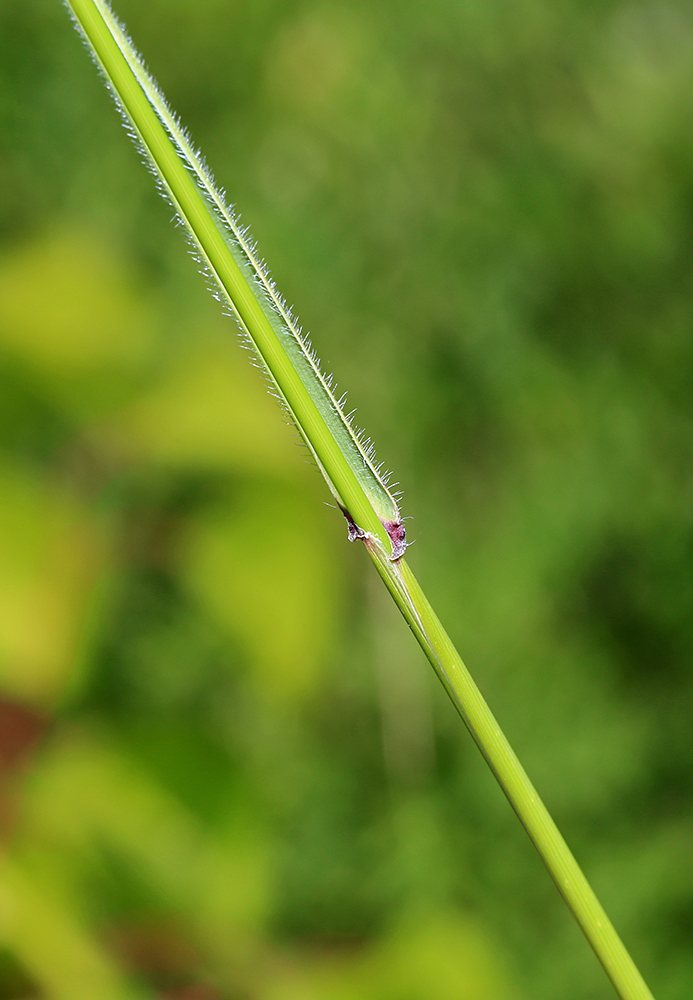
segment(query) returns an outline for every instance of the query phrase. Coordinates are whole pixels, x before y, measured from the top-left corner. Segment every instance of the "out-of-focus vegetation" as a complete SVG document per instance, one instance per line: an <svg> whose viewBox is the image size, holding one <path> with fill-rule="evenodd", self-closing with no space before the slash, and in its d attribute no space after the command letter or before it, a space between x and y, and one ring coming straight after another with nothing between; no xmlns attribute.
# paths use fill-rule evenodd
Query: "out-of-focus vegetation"
<svg viewBox="0 0 693 1000"><path fill-rule="evenodd" d="M0 998L215 1000L591 1000L611 990L462 726L337 513L325 506L326 491L208 295L60 4L5 0L0 6L0 832ZM693 4L689 2L328 2L121 0L116 6L171 101L260 241L275 275L404 487L414 567L659 1000L684 1000L693 989L693 730Z"/></svg>

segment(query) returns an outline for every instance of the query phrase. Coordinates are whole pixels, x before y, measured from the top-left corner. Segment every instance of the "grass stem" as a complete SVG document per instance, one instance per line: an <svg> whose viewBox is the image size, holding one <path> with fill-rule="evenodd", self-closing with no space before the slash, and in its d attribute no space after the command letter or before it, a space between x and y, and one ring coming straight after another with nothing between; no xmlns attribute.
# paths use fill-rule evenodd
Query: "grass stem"
<svg viewBox="0 0 693 1000"><path fill-rule="evenodd" d="M209 175L104 0L68 0L71 12L105 77L149 165L178 214L214 288L238 322L245 337L253 345L279 395L313 453L331 489L364 542L379 573L452 700L622 1000L653 1000L650 992L411 571L394 542L392 528L400 514L371 460L371 455L351 429L309 349L295 328L247 239L226 208Z"/></svg>

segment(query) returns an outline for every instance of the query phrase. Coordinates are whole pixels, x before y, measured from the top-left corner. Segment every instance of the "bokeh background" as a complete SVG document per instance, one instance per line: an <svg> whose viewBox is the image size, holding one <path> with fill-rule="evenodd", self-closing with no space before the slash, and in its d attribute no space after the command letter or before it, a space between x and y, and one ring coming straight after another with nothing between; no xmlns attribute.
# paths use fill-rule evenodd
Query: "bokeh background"
<svg viewBox="0 0 693 1000"><path fill-rule="evenodd" d="M350 546L324 485L210 296L58 0L1 0L0 34L0 996L4 1000L588 1000L613 994L532 848L358 546ZM688 0L407 0L247 0L119 0L116 11L258 241L275 275L404 491L413 566L659 1000L684 1000L693 992L693 4Z"/></svg>

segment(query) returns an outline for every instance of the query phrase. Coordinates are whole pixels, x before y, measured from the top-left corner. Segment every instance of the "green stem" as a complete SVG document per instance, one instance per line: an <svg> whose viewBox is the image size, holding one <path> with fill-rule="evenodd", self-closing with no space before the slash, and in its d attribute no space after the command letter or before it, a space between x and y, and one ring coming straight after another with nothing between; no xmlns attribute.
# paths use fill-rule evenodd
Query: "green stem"
<svg viewBox="0 0 693 1000"><path fill-rule="evenodd" d="M244 332L254 344L304 438L310 446L328 480L358 527L377 569L481 751L622 1000L653 1000L650 992L489 709L404 559L392 559L388 533L376 510L377 502L359 477L360 468L343 453L310 389L304 382L252 286L236 260L210 200L211 182L206 176L194 183L196 164L186 166L180 156L187 155L187 139L176 149L162 121L171 129L171 118L152 82L145 77L130 43L125 39L104 0L69 0L69 7L138 136L144 152L188 230L193 243Z"/></svg>
<svg viewBox="0 0 693 1000"><path fill-rule="evenodd" d="M622 1000L654 1000L650 991L553 820L507 740L478 688L410 569L403 559L396 563L383 559L375 546L370 546L370 553L381 576L513 808L540 855L559 890Z"/></svg>

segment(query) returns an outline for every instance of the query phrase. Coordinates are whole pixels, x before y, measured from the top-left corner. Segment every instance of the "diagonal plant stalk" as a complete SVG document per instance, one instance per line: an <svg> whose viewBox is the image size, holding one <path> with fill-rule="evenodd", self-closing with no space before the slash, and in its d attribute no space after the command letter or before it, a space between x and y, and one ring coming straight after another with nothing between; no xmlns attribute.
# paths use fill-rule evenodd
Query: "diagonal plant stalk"
<svg viewBox="0 0 693 1000"><path fill-rule="evenodd" d="M321 372L318 360L258 258L253 245L226 206L219 190L105 0L64 0L103 75L132 134L165 197L172 203L216 296L237 321L244 339L255 352L276 394L286 408L313 455L347 520L350 540L362 539L384 582L510 802L622 1000L653 1000L650 992L424 594L404 558L406 540L397 501L375 462L371 446L352 426L333 390L331 379Z"/></svg>

